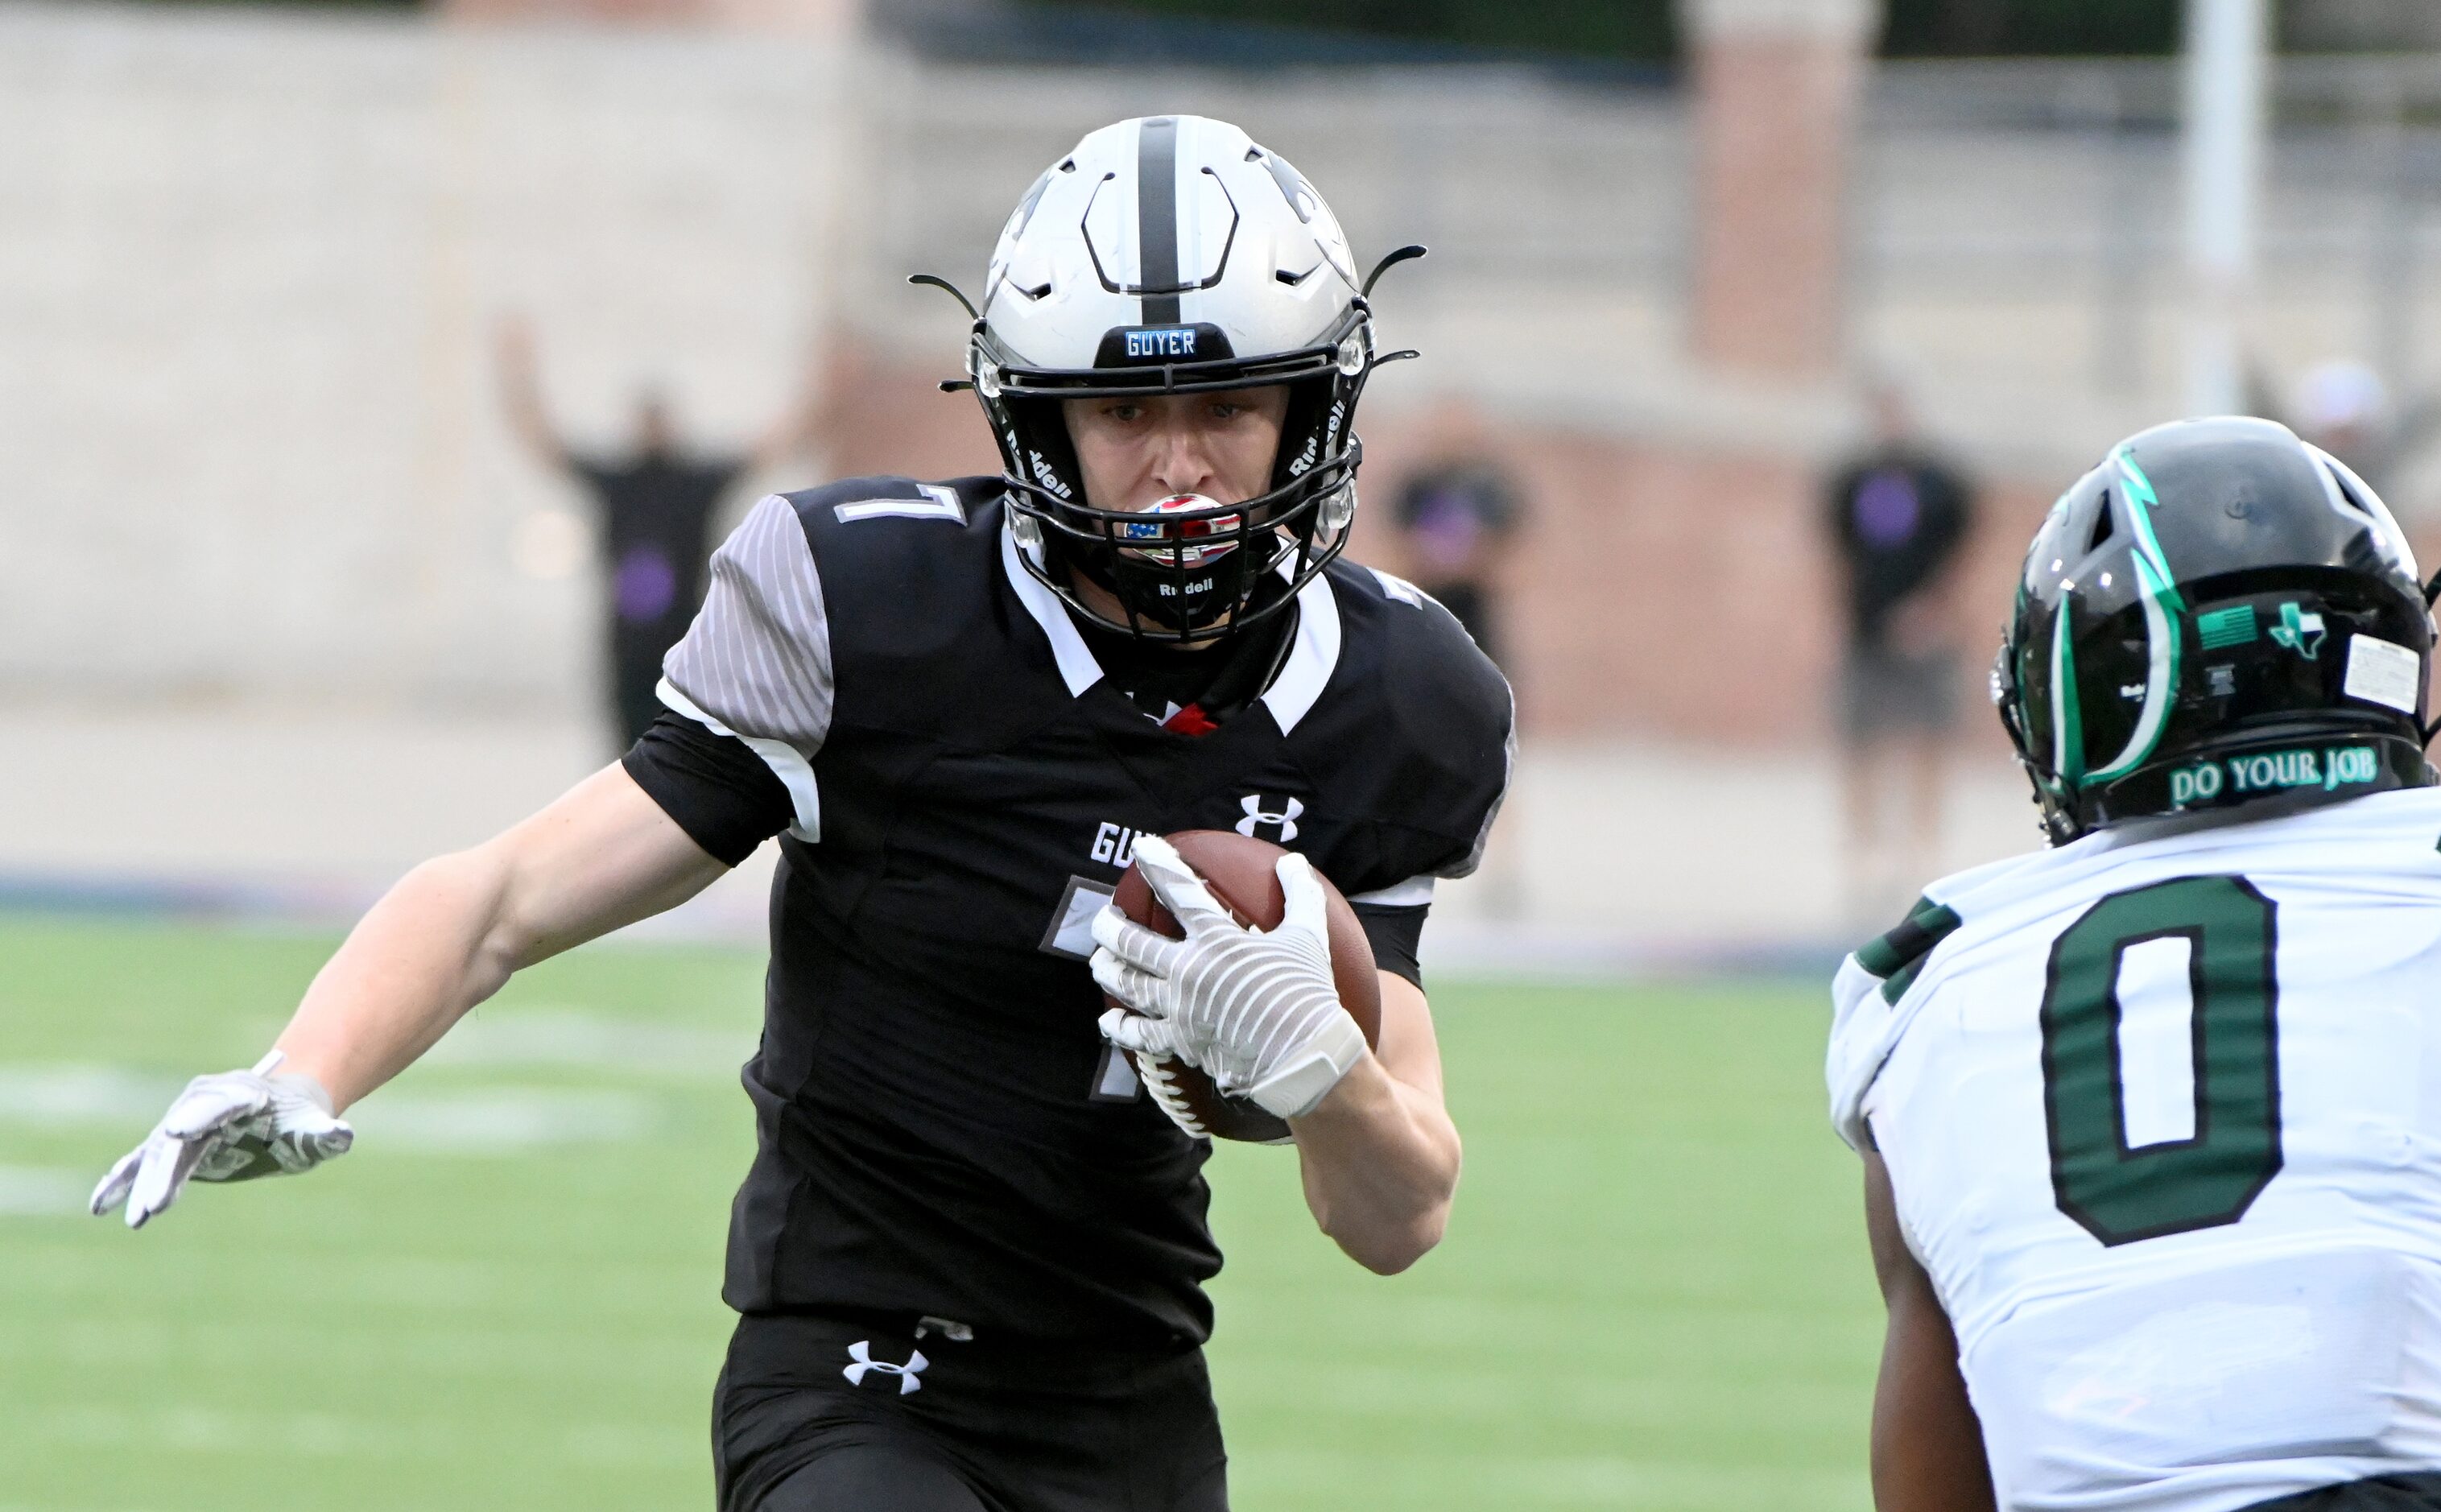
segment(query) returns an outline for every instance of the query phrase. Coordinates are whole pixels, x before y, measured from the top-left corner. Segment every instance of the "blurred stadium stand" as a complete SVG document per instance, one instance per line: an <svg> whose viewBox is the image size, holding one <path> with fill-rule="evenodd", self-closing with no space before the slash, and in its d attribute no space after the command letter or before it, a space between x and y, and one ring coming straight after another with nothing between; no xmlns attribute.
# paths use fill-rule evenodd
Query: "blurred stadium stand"
<svg viewBox="0 0 2441 1512"><path fill-rule="evenodd" d="M2355 51L2441 48L2441 10L2421 0L2295 0L2281 8L2280 24L2284 45L2304 50Z"/></svg>
<svg viewBox="0 0 2441 1512"><path fill-rule="evenodd" d="M1461 389L1498 416L1536 505L1518 560L1511 642L1529 741L1503 878L1452 908L1584 937L1726 942L1814 937L1838 927L1825 700L1835 649L1813 479L1857 423L1843 374L1867 366L1905 380L1935 431L1996 486L1975 568L1997 626L2020 541L2054 492L2118 436L2177 410L2179 295L2175 65L2165 59L1886 63L1861 71L1843 185L1830 186L1820 351L1781 364L1705 359L1694 251L1712 214L1691 94L1660 69L1522 57L1470 63L1433 43L1371 44L1284 67L1273 33L1234 31L1236 53L1174 21L1124 69L1079 53L1074 23L970 6L887 7L868 36L844 38L829 0L657 0L638 26L588 27L502 0L463 0L435 14L0 3L0 681L18 727L45 732L44 786L0 799L0 875L312 875L371 884L436 845L468 842L588 766L594 584L537 523L575 503L515 456L488 382L489 322L510 308L533 314L554 363L546 378L579 431L610 436L640 383L663 380L694 432L742 437L763 422L810 344L830 363L829 473L992 467L970 400L931 387L958 369L964 316L904 275L931 270L972 285L1013 196L1084 129L1131 113L1198 110L1242 121L1326 188L1362 252L1419 240L1435 253L1383 286L1384 335L1428 361L1384 371L1367 402L1370 496L1386 498L1432 396ZM2284 59L2254 323L2261 363L2273 380L2330 355L2360 355L2408 395L2431 380L2441 243L2441 56ZM2033 841L1998 735L1978 733L1952 847L1962 863ZM1581 885L1600 837L1671 864L1621 889ZM2411 477L2395 503L2434 518L2441 478ZM1395 543L1376 520L1356 552L1396 569ZM721 25L666 25L673 6Z"/></svg>

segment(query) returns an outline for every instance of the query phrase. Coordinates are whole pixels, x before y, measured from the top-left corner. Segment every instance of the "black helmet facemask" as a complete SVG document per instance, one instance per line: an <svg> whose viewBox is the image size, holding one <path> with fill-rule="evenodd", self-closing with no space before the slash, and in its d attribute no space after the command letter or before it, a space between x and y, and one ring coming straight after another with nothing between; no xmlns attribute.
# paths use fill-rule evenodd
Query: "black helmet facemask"
<svg viewBox="0 0 2441 1512"><path fill-rule="evenodd" d="M1344 549L1353 516L1362 447L1349 423L1374 359L1369 313L1359 299L1333 333L1302 351L1239 363L1219 331L1200 331L1196 351L1217 353L1191 363L1153 362L1131 367L1125 354L1130 331L1114 331L1103 343L1109 366L1054 374L996 364L986 331L974 334L973 383L1003 443L1013 524L1026 567L1091 621L1143 638L1190 642L1219 639L1282 608ZM1224 392L1273 384L1287 387L1288 398L1268 490L1253 498L1200 508L1105 509L1089 502L1062 410L1064 400ZM1082 602L1074 587L1081 577L1118 600L1120 618ZM1267 573L1278 573L1293 591L1283 595L1257 590Z"/></svg>

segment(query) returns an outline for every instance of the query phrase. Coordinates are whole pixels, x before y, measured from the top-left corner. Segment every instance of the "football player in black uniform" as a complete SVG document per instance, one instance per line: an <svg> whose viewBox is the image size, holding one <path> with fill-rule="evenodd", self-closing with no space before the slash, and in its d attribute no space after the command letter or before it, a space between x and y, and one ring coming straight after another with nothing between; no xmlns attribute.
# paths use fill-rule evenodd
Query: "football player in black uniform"
<svg viewBox="0 0 2441 1512"><path fill-rule="evenodd" d="M664 716L624 759L485 846L420 866L361 922L256 1069L199 1078L95 1194L140 1225L185 1183L302 1170L348 1147L341 1109L399 1072L518 967L678 903L778 836L765 1035L745 1073L760 1146L734 1207L724 1297L742 1314L716 1393L714 1439L724 1509L1216 1509L1225 1506L1224 1455L1200 1349L1211 1327L1205 1143L1172 1124L1113 1044L1185 1059L1289 1123L1316 1222L1364 1266L1396 1272L1437 1242L1459 1168L1415 949L1435 880L1472 869L1507 780L1512 719L1507 686L1441 607L1400 581L1338 560L1355 506L1354 407L1376 356L1370 310L1335 219L1298 172L1232 126L1184 116L1127 121L1090 135L1029 190L998 243L969 349L968 377L1002 444L1008 476L930 483L874 477L763 500L716 555L705 608L665 665ZM1159 836L1187 828L1226 828L1283 844L1291 919L1267 934L1198 914L1195 884ZM1369 1052L1335 1000L1309 860L1356 905L1382 970L1383 1029ZM1106 901L1135 856L1192 927L1182 943L1125 926ZM1103 987L1142 1012L1104 1017Z"/></svg>

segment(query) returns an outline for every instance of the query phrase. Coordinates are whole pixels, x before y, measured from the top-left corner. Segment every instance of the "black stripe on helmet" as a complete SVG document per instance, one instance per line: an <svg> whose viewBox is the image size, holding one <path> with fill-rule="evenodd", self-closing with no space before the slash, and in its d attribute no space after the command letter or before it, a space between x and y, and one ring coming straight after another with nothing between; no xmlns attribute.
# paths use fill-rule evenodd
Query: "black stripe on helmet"
<svg viewBox="0 0 2441 1512"><path fill-rule="evenodd" d="M1160 117L1144 119L1139 128L1138 153L1139 287L1142 292L1142 323L1146 325L1175 325L1181 320L1179 259L1175 175L1178 126L1176 117Z"/></svg>

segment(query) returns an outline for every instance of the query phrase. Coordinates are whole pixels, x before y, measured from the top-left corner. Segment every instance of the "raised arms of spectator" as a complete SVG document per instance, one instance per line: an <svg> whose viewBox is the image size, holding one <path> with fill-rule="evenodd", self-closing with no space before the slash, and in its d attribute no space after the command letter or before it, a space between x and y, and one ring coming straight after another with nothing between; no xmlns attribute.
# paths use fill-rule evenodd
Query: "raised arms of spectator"
<svg viewBox="0 0 2441 1512"><path fill-rule="evenodd" d="M504 409L513 431L536 459L555 468L568 466L569 448L551 423L542 401L532 323L521 315L503 316L496 333L496 355Z"/></svg>
<svg viewBox="0 0 2441 1512"><path fill-rule="evenodd" d="M819 362L810 351L789 405L752 443L749 460L749 473L759 472L801 456L821 441L832 419L828 406L823 400Z"/></svg>
<svg viewBox="0 0 2441 1512"><path fill-rule="evenodd" d="M538 461L563 469L571 463L571 448L551 421L542 396L533 323L520 315L502 317L496 332L496 364L505 415L517 439ZM819 439L829 417L820 399L819 367L809 359L790 404L753 442L745 462L750 473L770 467L802 454Z"/></svg>

